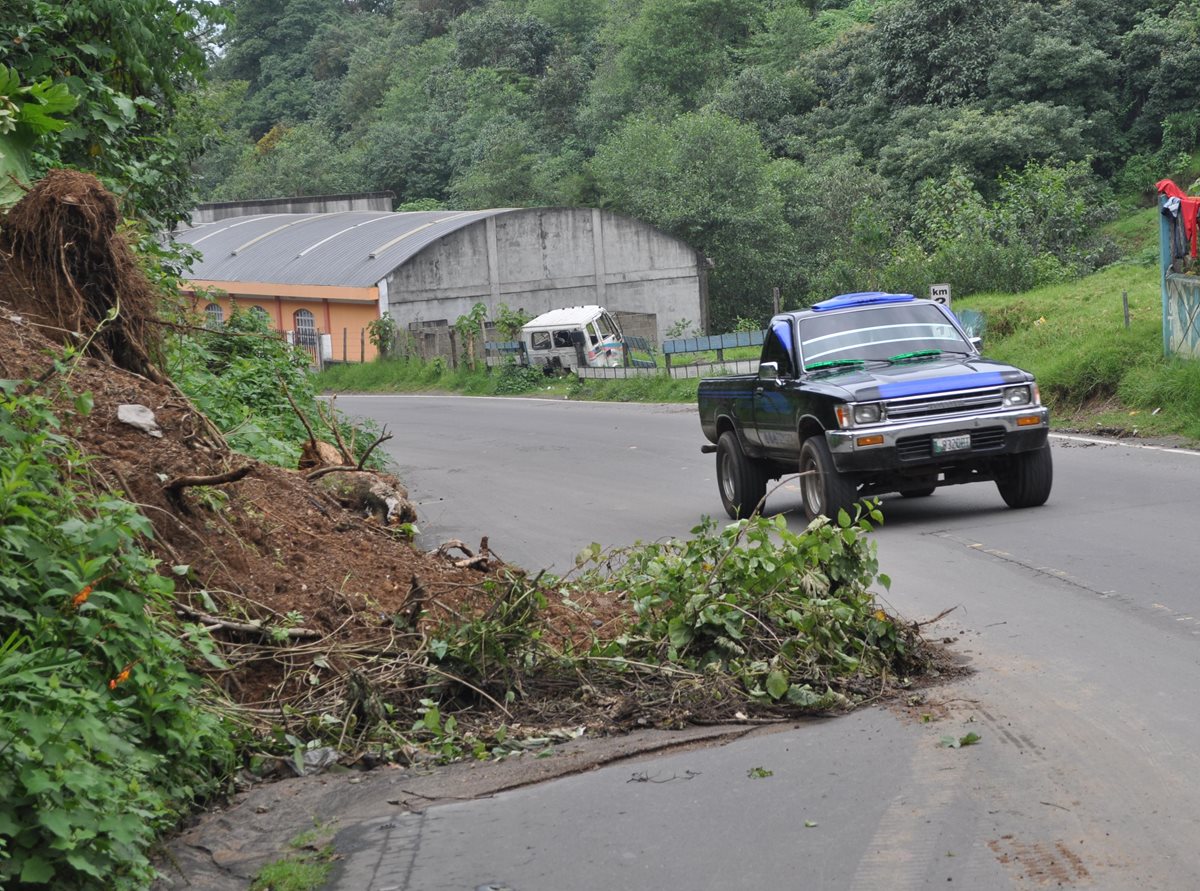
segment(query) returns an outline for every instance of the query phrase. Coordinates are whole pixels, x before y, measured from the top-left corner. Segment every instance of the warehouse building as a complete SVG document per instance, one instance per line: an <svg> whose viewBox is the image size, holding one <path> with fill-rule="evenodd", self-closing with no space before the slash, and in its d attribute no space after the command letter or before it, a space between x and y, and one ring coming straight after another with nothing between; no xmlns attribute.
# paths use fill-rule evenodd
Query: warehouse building
<svg viewBox="0 0 1200 891"><path fill-rule="evenodd" d="M389 193L376 194L204 205L196 210L193 226L174 233L178 241L196 248L200 256L190 272L190 288L211 322L220 322L235 300L242 309L265 313L274 327L304 342L323 339L330 358L355 361L374 357L365 329L385 311L404 330L450 325L482 302L492 315L501 304L532 316L554 308L594 303L607 307L629 332L659 343L673 326L707 329L707 260L685 242L638 220L594 208L543 208L391 213Z"/></svg>

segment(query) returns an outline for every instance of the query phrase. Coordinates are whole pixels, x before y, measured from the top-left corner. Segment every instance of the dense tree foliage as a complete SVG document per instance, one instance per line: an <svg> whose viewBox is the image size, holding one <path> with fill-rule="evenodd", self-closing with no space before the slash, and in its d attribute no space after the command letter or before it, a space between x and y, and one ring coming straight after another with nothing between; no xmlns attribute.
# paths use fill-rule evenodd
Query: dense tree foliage
<svg viewBox="0 0 1200 891"><path fill-rule="evenodd" d="M52 165L65 165L93 171L123 198L126 212L154 223L171 223L183 217L192 206L190 163L203 149L207 114L195 88L206 67L204 41L223 16L216 3L208 0L95 0L67 3L44 0L0 0L0 66L14 75L8 87L0 87L0 136L9 131L4 110L47 104L26 92L43 85L70 93L71 102L55 105L64 125L39 128L28 134L29 164L0 165L0 171L19 170L31 178Z"/></svg>
<svg viewBox="0 0 1200 891"><path fill-rule="evenodd" d="M1084 272L1111 258L1097 230L1117 199L1144 200L1160 177L1191 175L1200 124L1192 99L1200 90L1200 3L1195 0L1002 0L983 4L959 0L414 0L231 0L235 23L223 32L209 107L220 109L221 135L196 168L207 200L355 190L394 190L400 205L466 207L595 204L644 219L686 239L714 261L711 290L716 327L766 314L775 285L794 307L839 289L894 288L922 293L932 280L950 280L958 292L1016 287Z"/></svg>

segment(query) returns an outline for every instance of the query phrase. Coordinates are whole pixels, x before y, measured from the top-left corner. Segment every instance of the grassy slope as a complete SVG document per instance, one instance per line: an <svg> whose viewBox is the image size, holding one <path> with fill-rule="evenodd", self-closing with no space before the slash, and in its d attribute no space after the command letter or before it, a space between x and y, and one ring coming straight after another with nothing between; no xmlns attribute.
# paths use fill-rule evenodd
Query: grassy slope
<svg viewBox="0 0 1200 891"><path fill-rule="evenodd" d="M1162 354L1161 299L1157 264L1158 238L1156 208L1131 212L1106 229L1128 259L1080 280L1018 294L982 294L956 300L955 307L981 310L987 318L985 354L1035 372L1045 401L1051 406L1055 427L1112 433L1157 436L1177 435L1200 442L1200 362L1165 359ZM696 380L647 379L582 383L568 379L514 378L481 372L443 371L416 363L390 362L361 366L340 366L323 373L318 384L331 391L397 391L448 390L480 395L525 394L561 398L631 401L690 402L695 398ZM1122 295L1128 295L1130 326L1125 328Z"/></svg>

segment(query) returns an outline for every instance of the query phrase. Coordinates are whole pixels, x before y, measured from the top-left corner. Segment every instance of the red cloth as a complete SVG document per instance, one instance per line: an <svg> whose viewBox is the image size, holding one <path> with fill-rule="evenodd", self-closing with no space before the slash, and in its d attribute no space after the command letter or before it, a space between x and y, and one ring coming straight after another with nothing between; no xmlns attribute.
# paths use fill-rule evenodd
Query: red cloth
<svg viewBox="0 0 1200 891"><path fill-rule="evenodd" d="M1182 199L1187 197L1186 193L1181 189L1170 179L1164 179L1156 183L1156 188L1159 193L1169 197L1174 197Z"/></svg>
<svg viewBox="0 0 1200 891"><path fill-rule="evenodd" d="M1191 254L1194 258L1198 256L1198 245L1197 216L1200 211L1200 197L1190 197L1170 179L1164 179L1156 183L1156 188L1159 193L1169 198L1173 197L1180 199L1180 213L1184 226L1185 236L1191 248Z"/></svg>
<svg viewBox="0 0 1200 891"><path fill-rule="evenodd" d="M1197 214L1200 209L1200 197L1181 197L1181 203L1180 212L1183 219L1186 237L1191 247L1191 253L1193 257L1197 257Z"/></svg>

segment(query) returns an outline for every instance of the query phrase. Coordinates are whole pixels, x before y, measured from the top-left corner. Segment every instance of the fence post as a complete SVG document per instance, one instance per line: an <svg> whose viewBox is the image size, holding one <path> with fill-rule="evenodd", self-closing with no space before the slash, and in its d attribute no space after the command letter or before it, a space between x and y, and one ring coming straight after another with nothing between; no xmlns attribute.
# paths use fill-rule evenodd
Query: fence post
<svg viewBox="0 0 1200 891"><path fill-rule="evenodd" d="M365 354L366 332L365 328L360 330L360 364L365 363Z"/></svg>
<svg viewBox="0 0 1200 891"><path fill-rule="evenodd" d="M343 327L343 350L342 361L348 363L348 327Z"/></svg>
<svg viewBox="0 0 1200 891"><path fill-rule="evenodd" d="M458 357L456 331L452 326L448 331L451 353L451 368L456 371L458 367Z"/></svg>

